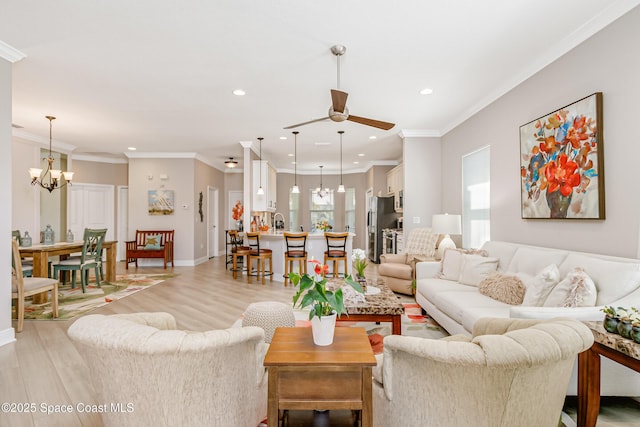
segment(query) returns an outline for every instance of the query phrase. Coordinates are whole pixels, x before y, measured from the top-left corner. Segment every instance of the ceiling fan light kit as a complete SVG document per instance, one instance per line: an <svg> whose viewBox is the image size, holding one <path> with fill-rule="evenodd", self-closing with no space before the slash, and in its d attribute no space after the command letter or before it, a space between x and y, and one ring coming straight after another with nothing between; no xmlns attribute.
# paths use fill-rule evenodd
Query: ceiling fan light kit
<svg viewBox="0 0 640 427"><path fill-rule="evenodd" d="M225 164L227 168L236 168L238 164L238 163L233 157L229 157L228 160L225 161Z"/></svg>
<svg viewBox="0 0 640 427"><path fill-rule="evenodd" d="M396 125L392 123L351 115L346 105L348 93L340 90L340 58L346 51L346 47L342 45L335 45L331 47L331 52L337 59L337 89L331 89L331 94L332 104L328 112L328 116L322 118L300 123L283 128L290 129L309 124L322 121L329 119L336 122L350 121L361 124L385 130L389 130Z"/></svg>

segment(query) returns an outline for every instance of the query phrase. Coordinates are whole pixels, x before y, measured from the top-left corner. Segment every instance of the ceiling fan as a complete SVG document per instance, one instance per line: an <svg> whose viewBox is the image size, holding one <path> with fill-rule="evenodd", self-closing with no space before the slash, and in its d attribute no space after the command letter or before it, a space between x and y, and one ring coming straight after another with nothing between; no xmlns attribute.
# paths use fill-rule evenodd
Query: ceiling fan
<svg viewBox="0 0 640 427"><path fill-rule="evenodd" d="M337 58L337 85L338 89L332 89L331 92L332 105L329 109L327 118L325 117L285 127L284 129L289 129L329 119L336 122L342 122L346 120L361 124L370 126L385 130L393 128L396 124L352 115L350 114L346 104L348 93L340 90L340 58L346 51L346 47L342 45L335 45L331 47L331 51Z"/></svg>

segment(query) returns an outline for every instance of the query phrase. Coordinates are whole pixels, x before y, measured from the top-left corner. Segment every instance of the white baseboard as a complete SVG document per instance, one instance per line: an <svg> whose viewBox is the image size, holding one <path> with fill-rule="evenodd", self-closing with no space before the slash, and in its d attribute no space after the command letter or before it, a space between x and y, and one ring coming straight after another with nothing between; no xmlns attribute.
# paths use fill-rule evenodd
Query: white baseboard
<svg viewBox="0 0 640 427"><path fill-rule="evenodd" d="M10 328L0 331L0 346L2 346L16 341L15 336L15 331L13 327L10 327Z"/></svg>

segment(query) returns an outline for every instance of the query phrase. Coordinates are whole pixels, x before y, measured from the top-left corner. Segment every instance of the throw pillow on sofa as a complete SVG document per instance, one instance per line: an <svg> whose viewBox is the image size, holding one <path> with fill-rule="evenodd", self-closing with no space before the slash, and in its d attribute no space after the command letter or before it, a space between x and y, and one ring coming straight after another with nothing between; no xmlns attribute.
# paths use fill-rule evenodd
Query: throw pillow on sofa
<svg viewBox="0 0 640 427"><path fill-rule="evenodd" d="M526 289L525 285L523 283L517 276L499 273L496 272L489 275L481 281L478 287L480 293L498 301L513 305L518 305L522 304Z"/></svg>
<svg viewBox="0 0 640 427"><path fill-rule="evenodd" d="M438 278L449 280L458 281L460 273L463 257L466 254L473 254L485 257L489 254L484 250L452 248L451 248L445 250L441 262L441 271Z"/></svg>
<svg viewBox="0 0 640 427"><path fill-rule="evenodd" d="M463 284L475 286L478 286L480 282L490 274L495 272L497 270L499 259L492 257L488 257L477 255L463 254L458 281Z"/></svg>
<svg viewBox="0 0 640 427"><path fill-rule="evenodd" d="M558 266L555 264L550 264L533 277L524 273L518 273L517 275L523 282L526 288L526 292L523 300L522 305L527 306L542 306L553 289L560 281L560 274Z"/></svg>
<svg viewBox="0 0 640 427"><path fill-rule="evenodd" d="M555 286L544 303L545 307L594 307L597 299L597 291L594 282L581 267L577 267L567 274L566 278Z"/></svg>

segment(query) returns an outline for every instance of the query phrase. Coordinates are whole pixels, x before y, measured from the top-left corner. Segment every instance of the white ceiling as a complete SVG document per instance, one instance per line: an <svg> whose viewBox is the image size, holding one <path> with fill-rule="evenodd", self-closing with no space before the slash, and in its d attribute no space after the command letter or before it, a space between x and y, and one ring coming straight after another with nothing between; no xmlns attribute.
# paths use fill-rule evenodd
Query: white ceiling
<svg viewBox="0 0 640 427"><path fill-rule="evenodd" d="M400 132L422 135L442 135L577 44L639 4L640 0L521 0L405 0L397 2L382 0L323 1L279 0L172 1L168 0L57 0L0 1L0 40L27 56L13 65L13 122L25 128L13 130L15 136L48 142L48 115L58 116L53 125L54 141L79 153L123 158L129 146L137 147L137 153L181 152L196 153L219 169L228 156L243 157L240 142L265 137L261 153L280 170L292 170L293 135L282 127L325 116L331 103L330 90L336 87L336 59L329 50L333 44L344 44L348 50L341 60L341 88L349 93L348 106L352 114L397 123L389 132L349 122L321 122L298 128L298 171L316 171L324 164L326 174L339 169L339 130L344 130L344 170L360 169L374 162L402 159ZM425 86L433 89L431 96L417 93ZM236 89L246 90L246 96L238 97L231 93Z"/></svg>

